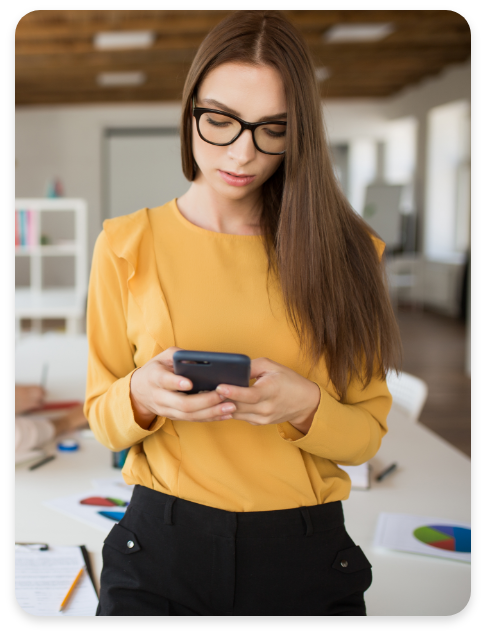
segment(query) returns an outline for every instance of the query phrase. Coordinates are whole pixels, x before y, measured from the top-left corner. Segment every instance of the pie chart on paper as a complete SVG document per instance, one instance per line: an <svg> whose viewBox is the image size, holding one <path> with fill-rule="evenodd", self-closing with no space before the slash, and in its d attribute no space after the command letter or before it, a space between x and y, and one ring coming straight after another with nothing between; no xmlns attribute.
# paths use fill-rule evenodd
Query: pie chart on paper
<svg viewBox="0 0 486 636"><path fill-rule="evenodd" d="M471 553L471 530L467 528L445 525L431 525L429 526L423 526L416 528L413 532L414 537L423 543L433 547L454 552Z"/></svg>

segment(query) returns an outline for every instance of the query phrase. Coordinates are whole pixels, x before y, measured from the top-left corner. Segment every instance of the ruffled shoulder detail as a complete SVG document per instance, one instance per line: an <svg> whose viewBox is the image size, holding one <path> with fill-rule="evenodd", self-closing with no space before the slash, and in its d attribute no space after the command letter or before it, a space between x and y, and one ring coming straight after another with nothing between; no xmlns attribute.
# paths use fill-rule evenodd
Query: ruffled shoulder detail
<svg viewBox="0 0 486 636"><path fill-rule="evenodd" d="M142 313L146 330L161 348L161 351L175 345L175 341L171 318L166 300L160 285L157 269L153 235L148 215L148 209L145 208L131 214L107 220L103 224L103 228L110 246L116 256L125 260L128 265L128 276L127 283L129 292Z"/></svg>
<svg viewBox="0 0 486 636"><path fill-rule="evenodd" d="M377 237L373 235L371 235L374 244L380 260L382 259L383 255L386 245L382 240Z"/></svg>
<svg viewBox="0 0 486 636"><path fill-rule="evenodd" d="M148 208L143 208L131 214L121 216L114 218L108 219L103 222L103 228L111 248L118 257L122 258L135 265L138 259L139 247L140 243L147 234L151 234L151 229L148 217Z"/></svg>

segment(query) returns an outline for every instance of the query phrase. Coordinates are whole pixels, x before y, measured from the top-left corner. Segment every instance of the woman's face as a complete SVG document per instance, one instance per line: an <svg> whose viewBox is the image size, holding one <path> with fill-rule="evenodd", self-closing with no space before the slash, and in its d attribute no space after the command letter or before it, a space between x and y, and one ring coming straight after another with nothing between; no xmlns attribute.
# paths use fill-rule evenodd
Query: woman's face
<svg viewBox="0 0 486 636"><path fill-rule="evenodd" d="M256 122L277 117L281 120L286 120L286 100L282 80L277 70L268 66L260 66L256 67L238 63L227 63L216 68L208 74L200 86L196 98L196 106L225 111L235 115L248 122ZM262 185L277 169L285 155L268 155L257 150L253 142L251 131L245 130L235 142L227 146L214 146L201 139L198 133L195 119L193 116L193 154L199 169L196 180L205 184L224 197L234 200L241 200L260 189Z"/></svg>

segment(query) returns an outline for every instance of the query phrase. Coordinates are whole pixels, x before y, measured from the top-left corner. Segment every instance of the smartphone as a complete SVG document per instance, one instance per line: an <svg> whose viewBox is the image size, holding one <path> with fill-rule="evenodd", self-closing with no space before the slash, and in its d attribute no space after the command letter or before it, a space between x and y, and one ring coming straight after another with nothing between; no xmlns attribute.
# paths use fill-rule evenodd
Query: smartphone
<svg viewBox="0 0 486 636"><path fill-rule="evenodd" d="M227 384L245 387L249 386L251 366L251 360L248 356L240 354L183 350L179 350L173 354L174 371L176 375L180 375L190 379L193 384L193 388L183 393L192 394L215 390L219 384Z"/></svg>

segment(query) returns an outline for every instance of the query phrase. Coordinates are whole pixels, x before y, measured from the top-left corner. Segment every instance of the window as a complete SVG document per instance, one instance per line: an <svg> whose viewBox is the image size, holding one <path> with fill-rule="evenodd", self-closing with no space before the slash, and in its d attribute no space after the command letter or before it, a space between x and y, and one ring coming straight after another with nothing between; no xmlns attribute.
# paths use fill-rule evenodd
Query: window
<svg viewBox="0 0 486 636"><path fill-rule="evenodd" d="M466 100L460 100L431 109L428 115L428 142L425 202L425 234L424 249L427 256L435 259L460 260L470 245L470 105Z"/></svg>

